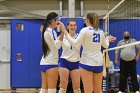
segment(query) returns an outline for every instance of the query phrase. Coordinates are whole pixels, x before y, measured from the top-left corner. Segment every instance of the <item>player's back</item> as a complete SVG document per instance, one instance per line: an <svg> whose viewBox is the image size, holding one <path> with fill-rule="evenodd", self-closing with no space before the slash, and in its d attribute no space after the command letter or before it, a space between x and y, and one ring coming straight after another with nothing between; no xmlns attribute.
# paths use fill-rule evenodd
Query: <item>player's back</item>
<svg viewBox="0 0 140 93"><path fill-rule="evenodd" d="M101 29L97 29L97 31L95 28L91 27L86 27L85 30L86 30L85 33L85 37L83 43L82 41L83 51L90 53L94 53L92 54L100 52L102 44L102 42L106 39L104 37L104 33Z"/></svg>
<svg viewBox="0 0 140 93"><path fill-rule="evenodd" d="M84 35L83 33L84 37L84 40L83 38L82 44L83 48L82 55L80 63L87 65L94 66L102 66L103 64L103 56L101 51L101 47L102 45L104 46L108 46L106 42L106 40L104 36L104 32L102 30L98 29L97 30L92 27L86 27L83 29Z"/></svg>

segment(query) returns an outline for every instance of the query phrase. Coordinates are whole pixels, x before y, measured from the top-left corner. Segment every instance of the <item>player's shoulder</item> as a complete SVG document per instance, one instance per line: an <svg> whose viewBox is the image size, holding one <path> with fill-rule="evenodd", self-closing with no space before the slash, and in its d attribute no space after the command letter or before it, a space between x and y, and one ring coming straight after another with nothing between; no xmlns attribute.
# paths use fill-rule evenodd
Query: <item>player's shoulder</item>
<svg viewBox="0 0 140 93"><path fill-rule="evenodd" d="M81 29L81 32L94 31L95 30L94 27L88 26L89 27L85 27Z"/></svg>
<svg viewBox="0 0 140 93"><path fill-rule="evenodd" d="M82 34L86 33L88 29L89 28L85 27L81 29L80 32Z"/></svg>
<svg viewBox="0 0 140 93"><path fill-rule="evenodd" d="M104 31L102 29L98 28L99 29L95 29L94 32L95 33L104 34Z"/></svg>
<svg viewBox="0 0 140 93"><path fill-rule="evenodd" d="M105 32L101 29L99 28L96 30L95 28L95 31L101 32L99 33L103 33Z"/></svg>
<svg viewBox="0 0 140 93"><path fill-rule="evenodd" d="M49 28L46 28L45 32L51 32L52 30L52 29L48 27Z"/></svg>
<svg viewBox="0 0 140 93"><path fill-rule="evenodd" d="M81 29L81 31L85 31L88 30L88 27L85 27Z"/></svg>
<svg viewBox="0 0 140 93"><path fill-rule="evenodd" d="M44 35L47 36L45 35L50 35L52 33L52 29L50 28L46 28Z"/></svg>

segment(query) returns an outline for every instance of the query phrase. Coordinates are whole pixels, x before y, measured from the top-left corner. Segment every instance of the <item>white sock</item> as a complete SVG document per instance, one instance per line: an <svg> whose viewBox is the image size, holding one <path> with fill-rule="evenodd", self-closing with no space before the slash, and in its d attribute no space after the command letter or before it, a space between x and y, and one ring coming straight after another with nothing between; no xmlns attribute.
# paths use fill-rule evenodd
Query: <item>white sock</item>
<svg viewBox="0 0 140 93"><path fill-rule="evenodd" d="M55 88L53 89L48 89L48 93L56 93L56 89Z"/></svg>
<svg viewBox="0 0 140 93"><path fill-rule="evenodd" d="M66 93L66 89L60 88L59 91L59 93Z"/></svg>
<svg viewBox="0 0 140 93"><path fill-rule="evenodd" d="M134 92L136 93L140 93L139 91Z"/></svg>
<svg viewBox="0 0 140 93"><path fill-rule="evenodd" d="M47 89L43 89L41 88L39 93L47 93L48 90Z"/></svg>
<svg viewBox="0 0 140 93"><path fill-rule="evenodd" d="M81 93L80 87L79 89L74 90L74 93Z"/></svg>

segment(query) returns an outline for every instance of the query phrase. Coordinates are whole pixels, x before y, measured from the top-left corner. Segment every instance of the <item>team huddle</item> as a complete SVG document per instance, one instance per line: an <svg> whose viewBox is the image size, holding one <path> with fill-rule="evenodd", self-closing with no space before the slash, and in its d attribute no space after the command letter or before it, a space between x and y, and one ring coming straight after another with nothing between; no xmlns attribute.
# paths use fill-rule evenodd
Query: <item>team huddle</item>
<svg viewBox="0 0 140 93"><path fill-rule="evenodd" d="M114 42L116 39L116 37L110 36L105 37L104 33L99 27L99 21L98 17L96 13L88 13L86 17L86 25L87 27L82 28L79 34L76 33L77 24L75 20L69 20L66 28L63 23L59 21L58 14L54 13L56 12L52 12L48 14L43 27L41 30L42 34L42 47L43 55L40 64L41 68L42 82L42 86L40 92L41 93L56 93L57 82L58 78L58 73L60 77L59 93L66 93L66 91L68 83L69 75L71 76L73 89L74 93L81 93L80 86L80 77L82 80L84 89L84 93L92 93L94 90L94 93L102 93L102 83L104 64L103 59L103 55L101 51L101 47L108 48L109 44L109 42ZM59 37L57 37L57 33L54 30L55 27L56 29L58 22L60 26L61 33ZM58 64L59 55L58 54L58 49L62 47L63 50L60 59L60 63ZM83 48L82 53L80 58L80 51L81 45Z"/></svg>

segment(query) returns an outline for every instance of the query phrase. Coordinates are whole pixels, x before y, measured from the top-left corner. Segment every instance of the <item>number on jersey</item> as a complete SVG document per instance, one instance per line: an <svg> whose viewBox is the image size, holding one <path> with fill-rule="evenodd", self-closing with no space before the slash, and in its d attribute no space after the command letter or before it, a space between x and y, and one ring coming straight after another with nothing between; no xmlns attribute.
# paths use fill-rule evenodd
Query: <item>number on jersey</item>
<svg viewBox="0 0 140 93"><path fill-rule="evenodd" d="M98 33L94 33L93 36L93 42L100 42L100 34Z"/></svg>

